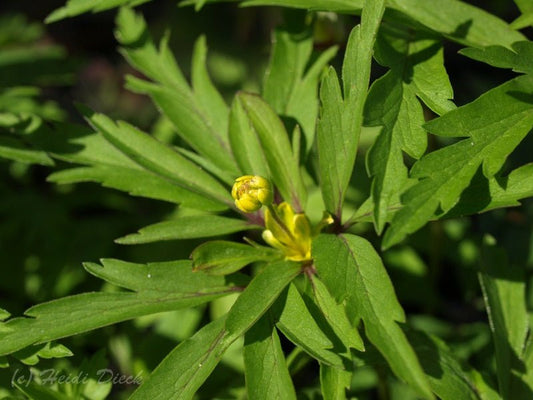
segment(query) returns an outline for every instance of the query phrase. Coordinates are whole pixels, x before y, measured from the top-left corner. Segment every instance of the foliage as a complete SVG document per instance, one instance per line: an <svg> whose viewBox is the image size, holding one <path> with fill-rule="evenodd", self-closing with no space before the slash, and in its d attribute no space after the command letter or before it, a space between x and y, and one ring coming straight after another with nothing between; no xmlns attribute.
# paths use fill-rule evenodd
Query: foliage
<svg viewBox="0 0 533 400"><path fill-rule="evenodd" d="M130 67L124 86L133 93L149 97L161 115L153 126L139 127L79 104L76 108L87 124L74 123L56 103L40 99L42 88L71 82L76 63L63 62L64 50L56 45L39 46L43 28L9 16L0 31L0 112L0 156L20 178L33 168L47 172L49 184L65 185L77 202L85 202L84 181L125 192L124 196L95 195L94 203L144 210L130 195L162 202L169 212L155 212L131 225L103 218L98 229L109 230L118 245L183 246L154 260L149 250L123 250L128 262L112 257L82 264L87 272L105 282L102 287L75 290L73 282L62 292L29 301L46 300L15 316L0 308L0 364L11 378L0 393L6 398L23 395L31 399L105 399L118 391L115 381L99 379L109 363L101 351L76 367L68 360L80 348L105 345L82 342L98 333L111 336L112 359L124 375L142 374L142 385L125 385L118 395L134 399L246 398L253 399L373 398L392 399L524 399L533 397L533 350L531 330L531 203L523 200L533 196L533 167L530 149L533 124L533 44L518 30L531 25L533 10L527 2L515 1L521 14L511 25L490 13L457 0L378 0L371 2L339 0L248 0L242 6L285 6L285 22L273 31L271 54L259 92L241 89L230 98L218 89L209 64L206 36L197 38L188 70L174 56L169 32L156 43L141 12L133 8L150 0L71 0L47 17L49 23L86 13L117 8L115 35L120 52ZM510 71L499 85L493 85L465 104L454 104L453 74L445 68L445 43L460 46L463 59ZM122 330L136 337L162 335L171 342L156 355L146 351L132 363L132 351L121 348L135 344ZM47 224L64 231L54 252L60 253L71 230L85 232L87 244L110 240L85 224L61 225L55 216ZM340 12L351 28L341 43L316 46L319 28L341 21ZM51 370L67 375L86 374L84 380L50 383L43 372ZM196 10L220 0L187 0ZM93 185L90 192L109 193ZM31 267L36 259L29 257L24 262Z"/></svg>

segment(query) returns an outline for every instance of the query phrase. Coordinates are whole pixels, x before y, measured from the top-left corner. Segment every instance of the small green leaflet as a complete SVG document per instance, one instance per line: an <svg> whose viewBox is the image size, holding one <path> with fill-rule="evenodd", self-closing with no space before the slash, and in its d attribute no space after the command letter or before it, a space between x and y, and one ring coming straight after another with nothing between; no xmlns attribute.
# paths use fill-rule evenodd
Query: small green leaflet
<svg viewBox="0 0 533 400"><path fill-rule="evenodd" d="M410 177L419 179L418 183L410 188L402 198L403 208L395 215L383 241L383 247L387 248L401 241L409 234L417 230L430 220L440 207L441 215L456 206L462 192L469 184L478 169L482 167L484 176L490 178L498 172L508 156L528 133L533 125L533 105L530 94L533 90L533 77L525 75L514 79L484 94L474 101L426 124L425 127L429 132L443 136L468 138L424 156L412 168Z"/></svg>
<svg viewBox="0 0 533 400"><path fill-rule="evenodd" d="M317 139L320 183L324 201L327 211L336 216L340 221L344 198L354 166L363 117L363 112L370 76L370 70L374 43L385 7L384 0L368 3L363 10L361 25L356 26L352 31L349 38L345 55L342 72L343 89L342 93L335 70L331 67L321 83L320 95L322 108L318 124Z"/></svg>
<svg viewBox="0 0 533 400"><path fill-rule="evenodd" d="M346 308L349 319L354 322L363 321L366 334L371 343L374 344L387 361L393 372L425 398L434 399L430 386L415 353L398 324L405 321L405 314L396 297L393 286L380 258L370 243L363 238L349 234L343 234L338 236L321 234L313 242L312 250L318 274L329 290L339 303L346 298Z"/></svg>
<svg viewBox="0 0 533 400"><path fill-rule="evenodd" d="M218 236L251 229L260 229L259 226L253 225L244 220L213 215L195 215L180 217L174 220L166 221L154 224L140 229L138 233L133 233L117 239L116 242L122 244L132 244L149 243L159 241L182 239L189 239Z"/></svg>
<svg viewBox="0 0 533 400"><path fill-rule="evenodd" d="M28 346L77 334L144 315L190 307L207 302L219 297L241 291L248 280L241 275L223 277L194 273L190 261L177 261L161 263L137 264L116 260L108 259L102 261L103 266L89 263L84 266L91 273L113 284L133 291L102 292L84 293L37 305L27 310L24 317L13 318L6 322L0 324L0 355L8 354Z"/></svg>

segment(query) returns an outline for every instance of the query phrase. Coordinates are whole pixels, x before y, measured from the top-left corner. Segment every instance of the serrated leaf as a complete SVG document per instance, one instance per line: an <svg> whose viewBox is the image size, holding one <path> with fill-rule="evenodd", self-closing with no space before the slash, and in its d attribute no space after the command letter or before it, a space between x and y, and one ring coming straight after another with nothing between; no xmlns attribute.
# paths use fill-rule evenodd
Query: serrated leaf
<svg viewBox="0 0 533 400"><path fill-rule="evenodd" d="M511 69L515 72L533 74L533 66L531 61L533 58L533 42L527 41L520 41L512 44L511 49L501 46L491 46L483 48L469 48L461 49L459 53L475 60L480 61L495 67Z"/></svg>
<svg viewBox="0 0 533 400"><path fill-rule="evenodd" d="M347 349L352 348L360 351L364 351L364 343L357 330L357 329L352 326L346 315L345 308L343 304L337 304L335 300L331 295L325 285L315 275L311 280L314 297L318 305L324 316L335 333L343 343Z"/></svg>
<svg viewBox="0 0 533 400"><path fill-rule="evenodd" d="M527 370L521 359L529 327L529 318L526 307L526 299L525 278L522 267L508 264L505 252L494 244L489 238L485 238L483 248L479 278L482 289L495 347L496 367L500 393L503 398L528 396L521 385L519 376Z"/></svg>
<svg viewBox="0 0 533 400"><path fill-rule="evenodd" d="M434 0L430 2L423 0L391 0L388 4L391 8L401 12L432 30L440 33L449 39L471 46L480 47L496 44L509 47L515 42L526 39L520 33L514 30L503 20L481 9L464 2L456 0Z"/></svg>
<svg viewBox="0 0 533 400"><path fill-rule="evenodd" d="M133 168L126 168L117 166L99 165L92 166L73 168L53 173L47 177L47 181L61 184L65 184L83 182L96 182L101 184L105 187L121 190L127 192L132 195L167 201L188 207L208 211L223 211L228 207L216 201L212 201L196 193L186 190L170 181L152 173L146 171Z"/></svg>
<svg viewBox="0 0 533 400"><path fill-rule="evenodd" d="M183 261L147 264L136 264L115 260L105 260L103 268L95 264L86 264L87 270L97 276L119 286L132 289L137 292L106 292L84 293L55 300L32 307L25 312L25 317L17 317L0 324L0 355L8 354L25 347L77 334L111 324L149 314L195 306L241 290L246 281L241 277L223 277L195 274L189 261ZM58 324L58 319L64 322Z"/></svg>
<svg viewBox="0 0 533 400"><path fill-rule="evenodd" d="M506 176L497 176L487 179L483 174L481 168L477 171L467 189L464 190L457 204L443 216L446 218L452 218L477 213L485 212L493 209L507 207L519 206L522 199L530 197L533 197L533 164L527 164L514 170Z"/></svg>
<svg viewBox="0 0 533 400"><path fill-rule="evenodd" d="M271 248L253 246L227 241L210 241L199 246L192 252L191 256L194 270L203 272L214 275L226 275L237 271L250 263L260 261L272 261L283 256Z"/></svg>
<svg viewBox="0 0 533 400"><path fill-rule="evenodd" d="M374 204L374 222L378 233L382 232L388 216L388 210L392 207L398 196L406 188L407 178L407 169L404 164L402 151L418 160L427 147L427 135L422 126L424 122L423 110L418 100L417 96L438 114L444 114L456 107L449 99L454 95L443 63L442 46L437 40L410 33L404 28L396 27L381 32L376 43L376 58L381 64L390 67L390 71L372 84L365 106L365 126L383 126L382 131L367 154L367 167L369 175L373 177L371 191Z"/></svg>
<svg viewBox="0 0 533 400"><path fill-rule="evenodd" d="M213 215L195 215L180 217L174 220L166 221L147 226L140 229L137 233L129 234L114 241L121 244L132 244L149 243L159 241L182 239L188 239L219 236L241 231L255 229L260 229L261 227L251 224L247 221L243 220Z"/></svg>
<svg viewBox="0 0 533 400"><path fill-rule="evenodd" d="M344 359L334 351L334 344L330 338L325 334L306 304L294 284L290 284L288 288L280 297L273 307L275 313L278 319L276 325L287 338L314 358L318 360L322 363L340 368L344 368Z"/></svg>
<svg viewBox="0 0 533 400"><path fill-rule="evenodd" d="M320 364L320 382L322 395L324 400L347 400L346 390L350 388L352 373L349 371L345 371L322 364Z"/></svg>
<svg viewBox="0 0 533 400"><path fill-rule="evenodd" d="M116 36L122 46L122 52L127 60L137 69L155 82L138 79L132 76L127 76L127 87L136 92L150 95L156 104L174 125L179 135L195 150L221 169L230 172L236 176L238 171L229 147L228 134L228 109L219 93L212 84L205 68L206 48L204 39L200 38L197 42L193 56L192 89L187 83L168 46L168 36L162 39L159 50L156 49L147 30L145 21L130 9L122 8L118 16Z"/></svg>
<svg viewBox="0 0 533 400"><path fill-rule="evenodd" d="M291 150L291 144L289 140L288 135L282 122L271 107L258 96L250 93L240 92L237 95L247 115L257 134L262 146L270 171L272 180L274 184L279 190L283 198L290 203L297 212L303 209L306 200L305 187L303 183L298 162Z"/></svg>
<svg viewBox="0 0 533 400"><path fill-rule="evenodd" d="M404 164L402 151L415 150L410 153L418 158L426 148L426 134L422 126L424 121L422 108L410 87L402 84L402 78L394 72L388 72L385 76L374 82L368 96L367 102L365 107L369 107L367 124L371 126L383 125L383 129L367 154L367 166L369 175L373 177L371 190L374 203L374 220L378 234L383 230L388 212L398 194L405 186L407 179L407 169ZM413 147L408 147L411 143Z"/></svg>
<svg viewBox="0 0 533 400"><path fill-rule="evenodd" d="M228 191L218 181L201 169L195 164L185 158L168 146L158 141L151 136L122 121L115 124L112 120L101 114L86 115L89 121L107 140L136 163L148 170L164 178L169 179L184 188L226 205L234 204Z"/></svg>
<svg viewBox="0 0 533 400"><path fill-rule="evenodd" d="M271 320L271 316L267 312L245 335L244 354L246 388L249 399L266 400L276 399L283 400L296 400L296 395L278 335L274 325Z"/></svg>
<svg viewBox="0 0 533 400"><path fill-rule="evenodd" d="M411 171L411 177L420 179L418 183L409 189L401 199L405 206L395 215L383 241L383 247L387 248L397 243L429 221L438 208L444 213L456 205L462 192L468 185L478 168L482 166L484 175L489 178L495 175L504 163L506 158L527 134L533 125L533 106L529 94L533 89L533 77L521 76L491 90L472 102L426 124L425 128L430 132L443 136L464 137L468 138L424 156L415 164Z"/></svg>
<svg viewBox="0 0 533 400"><path fill-rule="evenodd" d="M495 44L510 47L514 42L526 39L523 35L513 29L503 20L477 7L458 0L434 0L430 2L423 0L390 0L386 6L392 10L399 11L418 23L433 31L440 33L449 39L469 46L482 47ZM272 5L296 8L330 11L351 14L360 14L364 2L360 0L249 0L241 3L245 6L257 6ZM205 0L205 3L220 2L222 0Z"/></svg>
<svg viewBox="0 0 533 400"><path fill-rule="evenodd" d="M321 188L326 209L340 220L345 193L347 189L355 162L359 137L363 120L363 112L370 76L370 69L374 44L377 33L385 7L383 0L365 4L362 15L361 25L356 26L350 34L344 59L342 75L344 91L342 95L336 72L331 68L322 83L320 93L322 108L317 133L318 156Z"/></svg>
<svg viewBox="0 0 533 400"><path fill-rule="evenodd" d="M301 271L301 265L297 263L286 261L280 261L266 266L250 283L245 290L238 298L233 306L228 313L226 321L226 329L229 335L240 336L262 316L274 302L283 290Z"/></svg>
<svg viewBox="0 0 533 400"><path fill-rule="evenodd" d="M362 319L367 337L378 349L385 358L395 374L409 384L424 398L433 399L432 392L415 353L398 324L405 321L405 314L395 295L394 289L380 258L369 242L362 238L349 234L337 235L320 235L313 242L312 250L318 274L330 291L339 301L345 298L348 315L351 320L356 322ZM349 286L337 283L344 280L348 282Z"/></svg>

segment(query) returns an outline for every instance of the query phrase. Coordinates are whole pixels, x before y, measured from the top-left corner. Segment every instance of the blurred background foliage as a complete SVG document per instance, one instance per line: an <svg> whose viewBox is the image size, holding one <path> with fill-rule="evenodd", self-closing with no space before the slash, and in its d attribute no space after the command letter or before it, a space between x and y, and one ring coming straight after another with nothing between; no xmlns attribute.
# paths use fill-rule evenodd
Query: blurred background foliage
<svg viewBox="0 0 533 400"><path fill-rule="evenodd" d="M122 87L125 73L135 73L117 51L113 34L116 9L95 15L87 14L48 25L41 23L50 12L64 4L63 0L21 0L0 2L0 262L3 271L0 281L0 306L17 316L31 305L74 293L110 289L82 269L81 262L113 257L135 262L159 261L187 258L197 241L179 241L136 246L120 246L112 240L138 228L186 212L170 204L130 196L92 183L58 186L45 181L50 173L64 166L32 146L32 135L39 127L67 121L84 123L74 105L80 103L143 128L165 141L175 140L168 123L160 117L148 98L128 92ZM491 352L490 334L477 278L480 242L484 233L492 234L507 251L511 265L527 273L529 308L533 309L533 234L532 229L533 201L527 200L521 207L491 212L469 218L434 222L414 235L405 244L387 251L383 257L401 301L414 327L440 336L461 358L475 365L485 365ZM189 7L177 7L176 1L158 0L139 7L147 19L152 35L156 38L171 30L170 46L187 76L194 40L205 33L210 50L208 64L214 82L229 101L238 89L258 90L268 60L271 32L278 25L291 20L297 12L265 7L239 8L233 4L212 4L197 12ZM60 341L74 354L68 358L39 360L31 351L9 359L10 367L0 370L0 398L23 396L10 383L16 371L26 371L32 363L40 370L53 367L68 372L107 367L125 374L147 373L180 341L190 336L201 323L226 311L231 297L215 301L209 310L199 308L149 316ZM458 55L459 46L449 42L445 44L445 61L455 92L455 103L462 105L513 76L510 71L493 68ZM242 358L231 350L201 390L200 398L237 398L243 394ZM314 28L316 52L336 44L342 50L357 17L321 13L316 19ZM70 398L83 395L88 399L125 398L132 385L110 385L98 392L89 387L72 384L55 388ZM290 364L303 398L318 398L317 383L307 377L316 375L317 365L298 363L297 355ZM351 389L362 399L375 398L376 372L363 367L354 376ZM470 2L510 22L520 15L513 2L504 0ZM350 199L359 204L370 191L362 157L358 157ZM508 171L530 161L533 138L530 134L508 161ZM410 399L406 387L399 383L392 385L391 399ZM356 233L377 239L370 223L355 226ZM372 141L363 136L360 150L363 154ZM431 138L434 149L445 139ZM333 63L339 67L342 57L341 50ZM376 65L374 78L384 72Z"/></svg>

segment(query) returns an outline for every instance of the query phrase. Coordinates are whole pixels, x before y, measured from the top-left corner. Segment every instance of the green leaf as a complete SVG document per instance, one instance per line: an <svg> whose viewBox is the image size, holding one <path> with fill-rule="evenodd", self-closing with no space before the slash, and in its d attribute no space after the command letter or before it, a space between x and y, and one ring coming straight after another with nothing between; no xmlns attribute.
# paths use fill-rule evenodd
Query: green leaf
<svg viewBox="0 0 533 400"><path fill-rule="evenodd" d="M353 321L363 320L366 334L369 339L378 349L385 358L395 374L414 388L421 395L429 399L433 398L429 384L425 376L415 353L398 324L405 321L405 314L395 295L394 289L380 258L370 243L363 238L348 234L338 235L320 235L313 242L312 250L318 274L329 290L339 302L346 298L346 305L349 317Z"/></svg>
<svg viewBox="0 0 533 400"><path fill-rule="evenodd" d="M7 311L5 310L0 308L0 321L2 321L10 317L12 315Z"/></svg>
<svg viewBox="0 0 533 400"><path fill-rule="evenodd" d="M250 283L245 290L238 298L228 314L226 321L226 329L229 335L235 336L239 336L245 333L268 309L287 285L301 272L301 265L297 263L286 261L280 261L266 266Z"/></svg>
<svg viewBox="0 0 533 400"><path fill-rule="evenodd" d="M312 9L340 12L347 12L360 11L365 3L361 0L248 0L243 2L243 6L255 6L272 5L295 8Z"/></svg>
<svg viewBox="0 0 533 400"><path fill-rule="evenodd" d="M514 0L514 1L520 10L522 14L528 13L529 12L533 12L533 3L532 3L528 0Z"/></svg>
<svg viewBox="0 0 533 400"><path fill-rule="evenodd" d="M8 354L33 344L38 344L77 334L144 315L190 307L207 302L219 297L240 291L246 282L240 277L220 277L194 273L190 262L186 261L146 264L136 264L115 260L102 260L103 267L90 263L85 265L89 272L116 285L135 290L135 292L108 292L84 293L55 300L32 307L25 312L25 317L17 317L0 324L0 355Z"/></svg>
<svg viewBox="0 0 533 400"><path fill-rule="evenodd" d="M426 146L426 133L422 127L424 121L422 108L413 91L408 85L402 84L402 77L395 72L388 72L385 76L375 81L371 88L366 105L369 109L367 125L372 126L382 125L383 129L367 154L367 166L369 175L373 177L371 191L374 204L374 219L377 230L380 234L384 227L389 209L393 204L398 194L405 186L407 178L407 169L403 161L403 151L410 151L411 155L418 159L423 153Z"/></svg>
<svg viewBox="0 0 533 400"><path fill-rule="evenodd" d="M501 46L490 46L483 48L466 48L460 50L460 54L464 55L468 57L485 63L495 67L511 69L515 72L533 74L533 67L531 60L533 57L533 42L527 41L520 41L512 44L511 49Z"/></svg>
<svg viewBox="0 0 533 400"><path fill-rule="evenodd" d="M66 347L60 344L52 344L49 342L43 345L33 345L17 351L10 355L19 360L23 363L27 365L37 365L42 357L44 359L58 358L69 357L74 354Z"/></svg>
<svg viewBox="0 0 533 400"><path fill-rule="evenodd" d="M360 351L364 351L364 343L357 330L357 329L352 326L346 315L345 308L343 304L337 304L335 300L331 295L325 285L315 276L311 280L314 297L319 307L329 324L333 329L335 333L341 340L347 349L352 348Z"/></svg>
<svg viewBox="0 0 533 400"><path fill-rule="evenodd" d="M523 35L513 29L503 20L479 8L458 0L434 0L430 2L423 0L390 0L387 5L395 10L400 11L414 20L432 30L440 33L449 39L467 45L477 47L483 47L491 45L501 45L509 48L514 42L526 39Z"/></svg>
<svg viewBox="0 0 533 400"><path fill-rule="evenodd" d="M479 8L458 0L434 0L430 2L423 0L389 0L386 6L392 10L399 11L418 23L433 31L441 34L449 39L469 46L482 47L493 45L499 45L510 47L514 42L526 39L523 35L513 29L503 20ZM363 7L364 2L359 0L250 0L242 3L246 6L255 6L274 5L288 7L339 12L358 15ZM205 3L220 2L220 0L206 0ZM387 19L399 19L394 15L389 15Z"/></svg>
<svg viewBox="0 0 533 400"><path fill-rule="evenodd" d="M192 62L192 69L191 73L192 87L195 96L201 108L207 114L207 118L213 125L213 129L218 132L221 132L224 137L224 142L225 146L229 146L227 135L229 109L221 95L214 86L209 76L206 65L207 55L207 48L205 36L201 36L195 43Z"/></svg>
<svg viewBox="0 0 533 400"><path fill-rule="evenodd" d="M529 26L533 26L533 11L531 11L523 14L515 20L510 24L510 27L517 30L525 28Z"/></svg>
<svg viewBox="0 0 533 400"><path fill-rule="evenodd" d="M249 399L266 400L276 399L283 400L296 400L296 394L290 377L285 358L278 335L270 316L267 312L245 335L244 355L246 387Z"/></svg>
<svg viewBox="0 0 533 400"><path fill-rule="evenodd" d="M381 233L385 225L389 211L394 204L399 194L406 188L407 170L403 160L403 152L416 159L420 158L425 151L427 144L427 135L422 126L424 122L424 113L417 96L438 114L444 114L456 107L449 99L454 95L443 64L442 45L436 40L412 33L404 28L397 27L383 30L378 37L376 49L376 59L383 65L390 67L390 71L372 84L365 106L365 126L383 126L382 131L367 154L367 166L369 175L373 177L371 193L374 204L374 220L377 232Z"/></svg>
<svg viewBox="0 0 533 400"><path fill-rule="evenodd" d="M363 111L369 82L373 48L376 36L385 7L384 1L376 1L366 5L363 11L361 24L353 29L350 35L344 60L342 73L343 81L343 96L335 71L331 68L322 83L320 93L322 108L317 133L318 156L321 187L326 209L340 220L344 198L354 166L363 117Z"/></svg>
<svg viewBox="0 0 533 400"><path fill-rule="evenodd" d="M495 347L496 367L500 393L503 398L518 397L522 390L519 375L525 372L525 365L521 359L529 327L529 318L526 307L526 292L524 270L519 266L509 265L505 252L496 246L492 237L485 237L479 278L483 293ZM528 398L531 394L531 390L528 397L525 391L523 395Z"/></svg>
<svg viewBox="0 0 533 400"><path fill-rule="evenodd" d="M114 241L121 244L137 244L168 240L188 239L219 236L236 232L253 229L260 229L260 227L243 220L213 215L195 215L180 217L174 220L166 221L147 226L141 229L137 233L129 234Z"/></svg>
<svg viewBox="0 0 533 400"><path fill-rule="evenodd" d="M68 396L62 393L55 391L48 387L30 380L29 376L21 383L14 381L13 385L30 400L69 400ZM19 376L21 378L23 377Z"/></svg>
<svg viewBox="0 0 533 400"><path fill-rule="evenodd" d="M270 261L283 256L271 248L247 245L228 241L210 241L199 246L192 252L191 257L195 271L202 271L214 275L226 275L237 271L251 263L259 261Z"/></svg>
<svg viewBox="0 0 533 400"><path fill-rule="evenodd" d="M181 343L169 353L148 378L128 399L135 400L149 399L156 400L178 399L183 400L192 399L196 391L211 373L220 360L223 354L232 342L225 335L223 317L210 323L198 331L190 338Z"/></svg>
<svg viewBox="0 0 533 400"><path fill-rule="evenodd" d="M334 351L334 344L322 329L304 301L297 288L292 283L275 304L274 311L278 318L276 325L286 337L310 355L322 363L340 368L344 368L344 359Z"/></svg>
<svg viewBox="0 0 533 400"><path fill-rule="evenodd" d="M442 400L480 400L478 389L444 342L435 337L419 332L409 330L406 333L408 338L414 349L435 394Z"/></svg>
<svg viewBox="0 0 533 400"><path fill-rule="evenodd" d="M221 169L226 170L236 176L238 171L230 150L228 138L228 110L223 100L212 84L205 68L206 48L204 39L200 38L197 42L193 56L192 74L193 87L190 88L168 47L168 37L163 38L158 51L153 44L143 19L127 8L122 8L118 16L116 36L122 46L122 52L128 62L154 82L139 79L132 76L127 76L127 87L135 92L150 95L156 104L174 125L179 135L196 151Z"/></svg>
<svg viewBox="0 0 533 400"><path fill-rule="evenodd" d="M264 152L256 132L243 107L240 97L236 95L232 105L229 118L229 138L234 156L242 174L247 175L257 175L265 178L271 176Z"/></svg>
<svg viewBox="0 0 533 400"><path fill-rule="evenodd" d="M290 203L297 212L301 211L306 203L305 187L303 183L297 159L296 159L291 150L291 144L289 140L288 135L282 122L271 107L258 96L250 93L241 92L236 95L241 102L244 109L260 140L271 174L272 181L279 190L283 198Z"/></svg>
<svg viewBox="0 0 533 400"><path fill-rule="evenodd" d="M68 0L65 6L62 7L55 10L46 17L45 22L48 23L56 22L63 19L79 15L89 11L94 12L100 12L108 9L126 5L129 6L136 6L152 0Z"/></svg>
<svg viewBox="0 0 533 400"><path fill-rule="evenodd" d="M321 390L324 400L346 400L346 389L350 388L352 373L349 371L345 371L322 364L320 364L320 378Z"/></svg>
<svg viewBox="0 0 533 400"><path fill-rule="evenodd" d="M0 157L29 164L38 164L48 166L54 165L53 160L44 152L40 150L32 148L16 137L4 136L0 136Z"/></svg>
<svg viewBox="0 0 533 400"><path fill-rule="evenodd" d="M174 349L156 369L150 377L133 395L130 399L166 399L170 398L191 399L195 392L212 371L228 347L239 337L249 330L261 317L283 289L300 271L300 265L284 261L268 265L262 272L253 279L231 308L225 319L216 320L200 330L191 338L187 340ZM195 274L202 276L209 276L205 274Z"/></svg>
<svg viewBox="0 0 533 400"><path fill-rule="evenodd" d="M418 183L410 188L402 198L404 206L393 218L391 226L386 232L382 247L387 248L401 241L409 234L417 230L430 220L440 206L440 214L446 212L456 205L462 192L468 185L478 168L483 167L483 174L489 178L495 175L504 163L506 158L527 134L533 125L533 106L529 94L533 89L533 77L521 76L491 90L472 102L426 124L427 131L440 135L455 137L460 136L468 138L422 157L411 170L411 177L420 179Z"/></svg>
<svg viewBox="0 0 533 400"><path fill-rule="evenodd" d="M330 48L323 52L313 65L312 64L306 72L306 68L309 63L313 48L313 38L309 27L305 27L292 31L278 29L274 31L272 42L271 58L265 74L263 86L263 97L274 109L278 114L295 118L302 127L306 141L306 152L310 150L315 136L315 128L319 105L317 97L319 78L324 68L335 54L338 48Z"/></svg>
<svg viewBox="0 0 533 400"><path fill-rule="evenodd" d="M452 218L477 213L485 212L496 208L511 207L520 205L519 200L529 197L533 197L533 164L527 164L514 170L508 176L496 176L489 179L483 176L482 170L478 170L467 189L463 192L459 201L452 209L445 214L444 218Z"/></svg>
<svg viewBox="0 0 533 400"><path fill-rule="evenodd" d="M208 211L222 211L228 208L219 202L210 200L199 194L186 190L170 181L152 173L134 168L126 168L118 166L104 165L96 165L69 169L53 173L47 177L48 181L60 184L65 184L83 182L96 182L101 184L105 187L121 190L135 196L139 196L172 202L187 207Z"/></svg>
<svg viewBox="0 0 533 400"><path fill-rule="evenodd" d="M111 120L102 114L93 114L88 116L89 122L112 144L136 163L155 174L172 181L186 189L205 196L210 199L228 205L234 205L229 192L220 183L193 163L185 158L168 146L158 141L151 136L140 131L131 125L121 121L116 124Z"/></svg>

